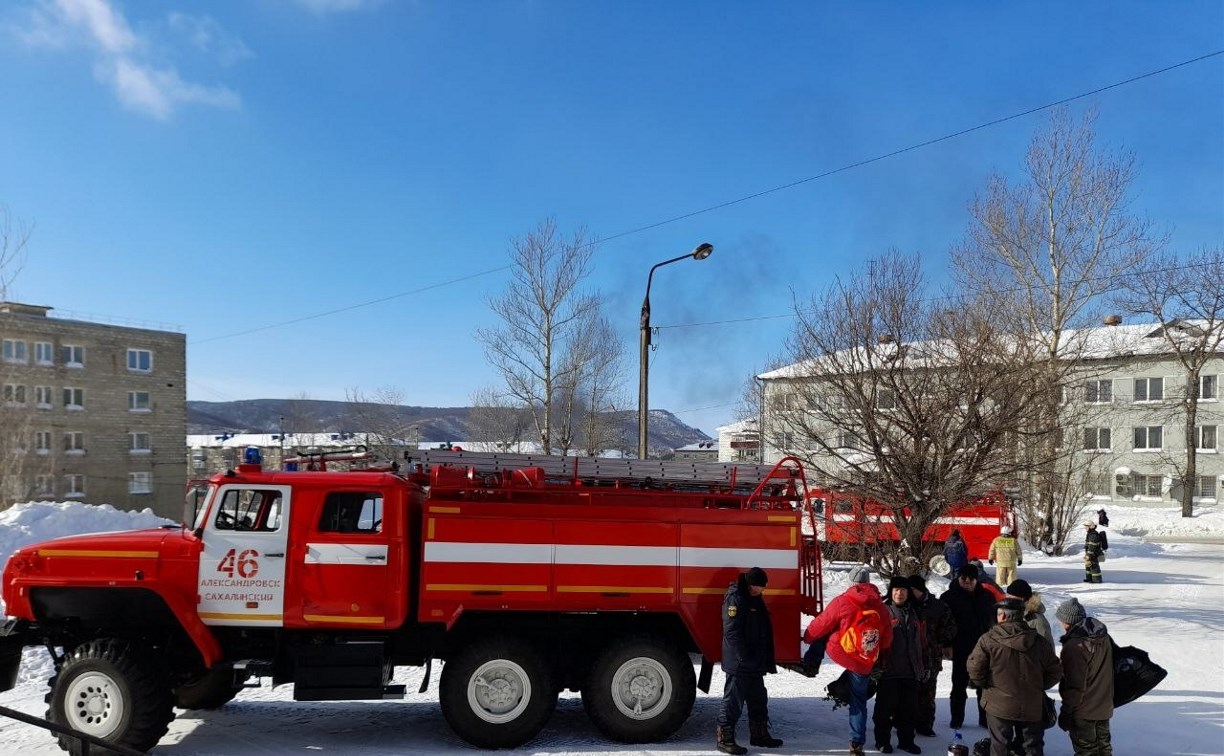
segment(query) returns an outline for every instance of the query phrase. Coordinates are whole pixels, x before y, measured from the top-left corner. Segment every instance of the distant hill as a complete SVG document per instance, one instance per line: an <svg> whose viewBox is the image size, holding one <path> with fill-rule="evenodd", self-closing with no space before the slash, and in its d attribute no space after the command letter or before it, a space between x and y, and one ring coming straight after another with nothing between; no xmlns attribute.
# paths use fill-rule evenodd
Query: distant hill
<svg viewBox="0 0 1224 756"><path fill-rule="evenodd" d="M257 399L225 402L188 401L188 434L237 433L315 432L363 431L367 429L353 426L359 414L349 402L302 399ZM445 442L469 440L468 423L469 407L423 407L402 405L393 407L378 406L378 412L395 412L395 423L407 427L415 427L419 440ZM650 447L674 449L711 438L702 431L684 424L668 411L656 409L650 412ZM636 449L637 427L636 412L616 412L618 424L622 429L625 449Z"/></svg>

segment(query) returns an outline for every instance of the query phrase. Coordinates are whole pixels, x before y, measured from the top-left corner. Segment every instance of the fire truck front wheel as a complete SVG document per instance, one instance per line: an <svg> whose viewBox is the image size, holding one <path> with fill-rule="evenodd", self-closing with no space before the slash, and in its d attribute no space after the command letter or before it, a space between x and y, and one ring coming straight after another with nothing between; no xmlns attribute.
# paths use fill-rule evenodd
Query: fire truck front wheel
<svg viewBox="0 0 1224 756"><path fill-rule="evenodd" d="M474 642L459 652L443 666L440 685L440 703L447 722L460 737L473 745L484 748L504 748L520 746L530 740L544 727L556 706L557 692L546 658L540 649L525 641L513 638L491 638Z"/></svg>
<svg viewBox="0 0 1224 756"><path fill-rule="evenodd" d="M67 653L50 682L50 691L45 699L49 705L47 718L52 722L141 751L151 750L166 732L174 716L169 686L161 665L152 657L124 641L104 638L84 643ZM60 746L74 755L82 752L82 743L74 738L59 735Z"/></svg>
<svg viewBox="0 0 1224 756"><path fill-rule="evenodd" d="M694 668L690 658L664 639L651 636L638 636L614 643L597 658L582 694L584 706L593 722L608 738L625 743L655 742L666 738L679 729L691 713L696 693Z"/></svg>

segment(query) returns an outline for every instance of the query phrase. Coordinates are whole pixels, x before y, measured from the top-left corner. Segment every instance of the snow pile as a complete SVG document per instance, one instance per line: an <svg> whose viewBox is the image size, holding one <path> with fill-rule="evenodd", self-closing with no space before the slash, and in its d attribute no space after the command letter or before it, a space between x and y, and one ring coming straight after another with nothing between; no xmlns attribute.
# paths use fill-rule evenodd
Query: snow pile
<svg viewBox="0 0 1224 756"><path fill-rule="evenodd" d="M1143 506L1111 506L1106 509L1111 537L1114 533L1131 536L1169 538L1183 537L1188 539L1209 538L1224 538L1224 509L1217 504L1205 505L1195 505L1192 518L1181 517L1180 503L1170 503L1159 507ZM1096 514L1090 513L1087 517L1095 522Z"/></svg>

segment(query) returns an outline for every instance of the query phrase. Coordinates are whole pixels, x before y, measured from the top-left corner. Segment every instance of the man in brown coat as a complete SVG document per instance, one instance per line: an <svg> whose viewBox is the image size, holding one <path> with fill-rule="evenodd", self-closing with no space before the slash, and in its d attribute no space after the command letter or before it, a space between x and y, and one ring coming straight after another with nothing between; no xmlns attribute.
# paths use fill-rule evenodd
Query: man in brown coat
<svg viewBox="0 0 1224 756"><path fill-rule="evenodd" d="M1006 599L996 605L997 624L982 635L967 661L967 671L972 684L983 690L982 705L986 712L991 741L991 756L1007 756L1013 728L1020 728L1024 736L1025 756L1043 756L1044 742L1044 728L1042 722L1044 691L1060 681L1062 674L1061 664L1051 645L1023 621L1024 607L1018 599Z"/></svg>
<svg viewBox="0 0 1224 756"><path fill-rule="evenodd" d="M1088 617L1083 607L1074 597L1057 607L1056 617L1063 629L1061 660L1064 675L1059 687L1062 705L1058 720L1059 727L1068 733L1076 756L1112 756L1110 721L1113 712L1114 678L1112 642L1104 625L1094 618Z"/></svg>

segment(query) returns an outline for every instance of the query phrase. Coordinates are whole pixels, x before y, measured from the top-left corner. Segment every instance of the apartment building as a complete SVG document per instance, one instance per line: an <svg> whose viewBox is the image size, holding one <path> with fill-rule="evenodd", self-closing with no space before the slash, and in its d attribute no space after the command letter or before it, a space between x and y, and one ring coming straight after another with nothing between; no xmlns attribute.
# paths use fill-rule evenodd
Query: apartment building
<svg viewBox="0 0 1224 756"><path fill-rule="evenodd" d="M26 500L74 500L126 509L151 508L157 515L180 518L187 471L182 447L186 433L185 337L182 333L52 317L50 307L0 301L0 381L3 393L0 403L0 507Z"/></svg>
<svg viewBox="0 0 1224 756"><path fill-rule="evenodd" d="M1085 471L1079 484L1086 502L1098 507L1121 502L1171 506L1181 501L1183 486L1192 486L1195 502L1218 502L1224 483L1224 458L1221 454L1221 432L1224 428L1224 406L1221 402L1221 380L1224 376L1224 351L1210 356L1196 383L1190 380L1167 340L1165 329L1186 328L1185 338L1192 339L1196 324L1177 322L1168 324L1113 325L1074 332L1068 341L1074 345L1075 375L1064 394L1062 443L1077 458L1078 468ZM765 385L763 428L782 427L776 413L802 412L803 399L792 387L803 376L799 366L791 365L758 376ZM755 439L745 432L755 430L757 421L743 421L719 429L721 461L730 461ZM803 453L801 440L781 431L766 435L762 461L775 462L787 453ZM1188 442L1194 445L1197 471L1192 481L1184 475ZM1197 417L1188 437L1185 406L1189 397L1197 399Z"/></svg>

